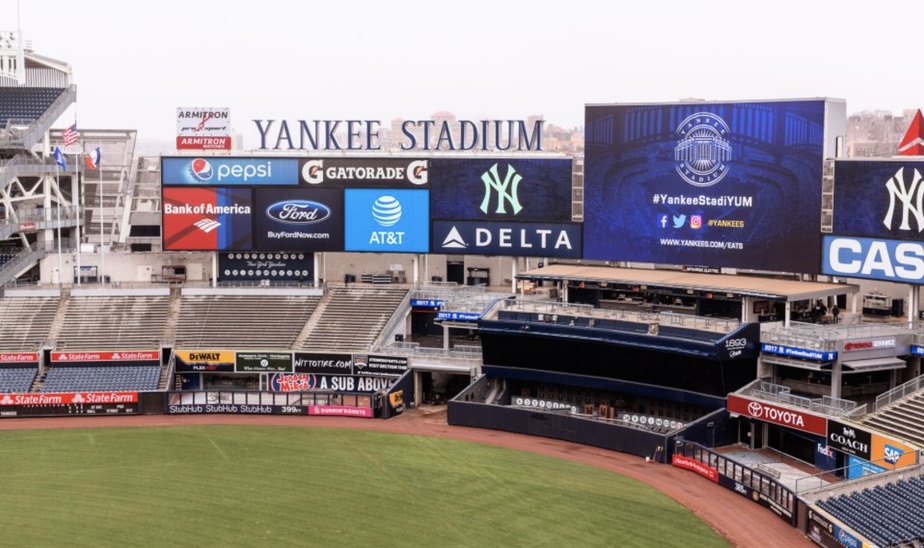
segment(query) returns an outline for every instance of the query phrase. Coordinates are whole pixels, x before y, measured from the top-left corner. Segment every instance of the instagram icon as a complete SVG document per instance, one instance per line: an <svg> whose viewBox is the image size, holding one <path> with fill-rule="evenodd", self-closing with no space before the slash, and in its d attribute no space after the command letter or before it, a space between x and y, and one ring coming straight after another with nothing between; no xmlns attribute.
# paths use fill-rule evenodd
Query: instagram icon
<svg viewBox="0 0 924 548"><path fill-rule="evenodd" d="M690 221L690 225L692 229L700 229L702 226L702 216L700 215L692 215Z"/></svg>

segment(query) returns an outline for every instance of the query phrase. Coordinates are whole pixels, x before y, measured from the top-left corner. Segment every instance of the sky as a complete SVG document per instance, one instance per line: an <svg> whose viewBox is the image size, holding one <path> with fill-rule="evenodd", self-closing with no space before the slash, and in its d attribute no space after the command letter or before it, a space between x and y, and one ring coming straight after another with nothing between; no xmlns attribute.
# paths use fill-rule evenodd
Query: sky
<svg viewBox="0 0 924 548"><path fill-rule="evenodd" d="M920 30L924 15L924 1L849 2L824 0L732 1L468 0L464 2L377 0L231 2L201 0L142 2L119 0L0 0L0 30L20 30L37 54L69 63L77 89L77 104L58 120L62 128L76 118L79 128L137 129L139 140L174 141L177 107L229 107L233 129L244 137L245 149L258 146L258 133L252 119L320 120L420 120L444 109L466 119L522 119L542 115L547 123L571 129L583 125L585 104L667 102L690 98L723 101L828 97L846 100L848 114L866 110L902 111L924 107L924 71L920 67Z"/></svg>

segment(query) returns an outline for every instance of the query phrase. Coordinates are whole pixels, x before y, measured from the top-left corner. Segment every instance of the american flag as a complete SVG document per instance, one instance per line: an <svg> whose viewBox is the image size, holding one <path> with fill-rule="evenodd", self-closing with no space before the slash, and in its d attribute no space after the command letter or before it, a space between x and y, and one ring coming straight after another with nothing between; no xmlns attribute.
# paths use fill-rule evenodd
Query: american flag
<svg viewBox="0 0 924 548"><path fill-rule="evenodd" d="M79 135L75 122L73 125L69 127L62 131L62 136L65 147L71 145L77 142Z"/></svg>

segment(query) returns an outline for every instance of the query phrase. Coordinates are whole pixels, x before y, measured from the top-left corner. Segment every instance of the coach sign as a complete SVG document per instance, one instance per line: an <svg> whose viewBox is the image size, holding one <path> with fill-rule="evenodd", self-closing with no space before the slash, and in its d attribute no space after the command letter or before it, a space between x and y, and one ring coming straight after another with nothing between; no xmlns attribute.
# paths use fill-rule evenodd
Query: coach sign
<svg viewBox="0 0 924 548"><path fill-rule="evenodd" d="M855 426L828 419L827 424L827 442L828 446L847 454L859 457L866 460L870 460L871 454L872 434Z"/></svg>
<svg viewBox="0 0 924 548"><path fill-rule="evenodd" d="M730 413L747 416L752 418L790 428L823 436L827 435L827 419L817 415L800 410L786 408L759 401L731 394L728 397L728 409Z"/></svg>

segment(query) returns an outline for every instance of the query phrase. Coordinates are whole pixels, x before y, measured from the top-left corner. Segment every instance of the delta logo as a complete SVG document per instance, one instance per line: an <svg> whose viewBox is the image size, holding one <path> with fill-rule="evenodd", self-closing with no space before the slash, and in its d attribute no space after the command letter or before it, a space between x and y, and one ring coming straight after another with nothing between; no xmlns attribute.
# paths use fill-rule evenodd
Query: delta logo
<svg viewBox="0 0 924 548"><path fill-rule="evenodd" d="M919 108L899 146L898 156L924 156L924 116Z"/></svg>

